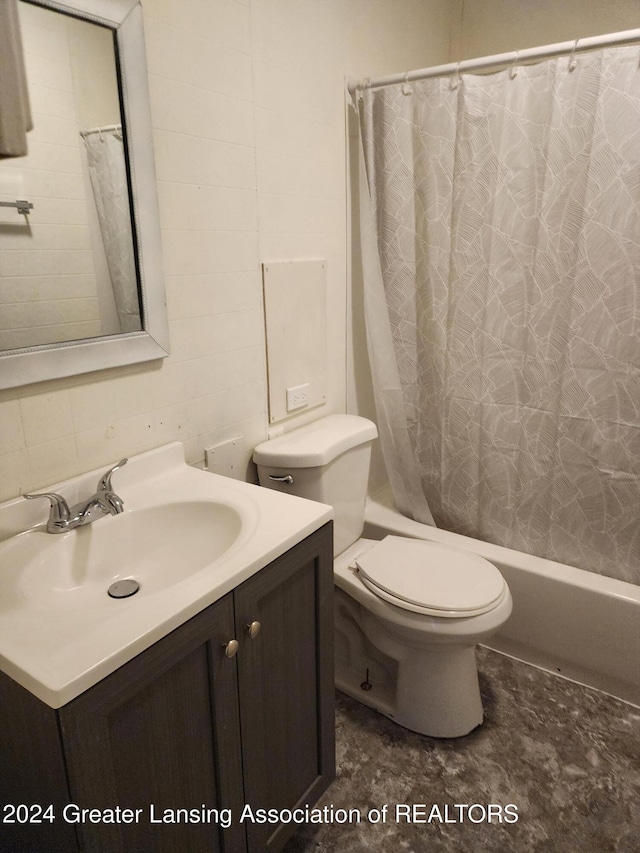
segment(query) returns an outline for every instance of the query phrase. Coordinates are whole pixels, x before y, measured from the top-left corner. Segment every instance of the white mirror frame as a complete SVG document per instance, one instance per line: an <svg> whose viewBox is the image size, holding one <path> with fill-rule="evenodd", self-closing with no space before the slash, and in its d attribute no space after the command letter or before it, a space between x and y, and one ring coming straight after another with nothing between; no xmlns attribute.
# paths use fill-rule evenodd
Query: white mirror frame
<svg viewBox="0 0 640 853"><path fill-rule="evenodd" d="M36 382L167 357L169 350L169 336L161 250L160 231L142 13L139 0L76 0L68 3L55 0L29 0L32 4L108 26L116 32L122 101L129 163L137 248L139 280L144 327L142 331L0 352L0 389L21 386Z"/></svg>

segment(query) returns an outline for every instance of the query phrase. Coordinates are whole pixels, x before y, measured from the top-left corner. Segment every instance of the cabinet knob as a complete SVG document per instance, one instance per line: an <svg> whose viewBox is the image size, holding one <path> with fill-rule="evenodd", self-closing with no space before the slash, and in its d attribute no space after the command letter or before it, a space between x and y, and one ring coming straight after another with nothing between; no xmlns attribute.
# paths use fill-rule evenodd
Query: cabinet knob
<svg viewBox="0 0 640 853"><path fill-rule="evenodd" d="M236 639L233 639L223 645L227 658L232 658L238 653L239 644Z"/></svg>
<svg viewBox="0 0 640 853"><path fill-rule="evenodd" d="M253 639L258 635L261 629L261 623L258 621L253 621L246 625L246 629L250 638Z"/></svg>

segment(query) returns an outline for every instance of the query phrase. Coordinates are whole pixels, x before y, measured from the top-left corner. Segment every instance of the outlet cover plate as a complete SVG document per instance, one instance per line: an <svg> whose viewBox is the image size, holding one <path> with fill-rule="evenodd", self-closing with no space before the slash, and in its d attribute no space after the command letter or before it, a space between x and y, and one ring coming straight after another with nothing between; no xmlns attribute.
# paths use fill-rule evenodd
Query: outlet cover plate
<svg viewBox="0 0 640 853"><path fill-rule="evenodd" d="M286 389L287 398L286 403L287 412L298 410L304 407L308 407L310 402L311 395L309 382L300 385Z"/></svg>

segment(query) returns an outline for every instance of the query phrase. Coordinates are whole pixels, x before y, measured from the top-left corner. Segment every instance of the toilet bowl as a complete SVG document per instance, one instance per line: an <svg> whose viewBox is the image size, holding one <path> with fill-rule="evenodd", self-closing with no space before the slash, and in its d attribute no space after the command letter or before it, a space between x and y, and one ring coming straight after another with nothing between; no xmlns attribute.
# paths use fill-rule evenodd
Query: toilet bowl
<svg viewBox="0 0 640 853"><path fill-rule="evenodd" d="M348 617L358 625L368 641L368 657L356 660L337 643L336 685L350 696L374 707L406 728L435 737L451 738L465 735L482 723L483 715L475 657L475 645L485 640L501 627L511 614L512 601L508 586L496 568L483 558L434 543L390 536L379 542L361 538L334 560L334 580L339 592L336 597L336 631ZM393 584L385 583L384 595L365 579L362 569L384 560L395 572L404 574L402 560L409 546L411 573L419 593L412 602L406 602L408 583L397 583L403 597L398 597ZM381 664L381 654L397 664L390 684L374 675L366 677L366 669L376 673ZM466 587L458 586L468 571L471 583ZM421 605L414 604L419 596Z"/></svg>
<svg viewBox="0 0 640 853"><path fill-rule="evenodd" d="M451 738L466 735L482 722L483 715L474 648L501 627L511 614L512 602L508 586L496 567L477 555L433 542L392 536L379 541L361 538L371 447L377 433L374 423L356 416L333 415L261 444L253 451L261 485L331 504L334 509L334 553L336 656L336 685L343 691L409 729L429 736Z"/></svg>

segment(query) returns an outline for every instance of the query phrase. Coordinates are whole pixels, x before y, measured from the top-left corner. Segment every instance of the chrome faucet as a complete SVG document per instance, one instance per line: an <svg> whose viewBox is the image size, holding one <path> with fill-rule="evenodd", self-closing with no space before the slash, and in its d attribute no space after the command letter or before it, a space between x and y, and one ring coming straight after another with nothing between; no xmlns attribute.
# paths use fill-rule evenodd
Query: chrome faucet
<svg viewBox="0 0 640 853"><path fill-rule="evenodd" d="M96 493L87 500L78 503L70 508L65 498L56 493L41 493L24 495L24 499L47 498L50 502L50 513L46 528L48 533L60 533L88 524L107 515L116 515L123 512L124 505L122 500L113 490L111 484L111 477L113 473L127 463L128 459L124 458L110 469L100 478Z"/></svg>

